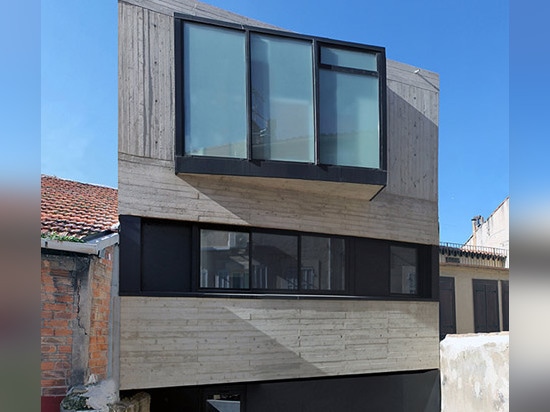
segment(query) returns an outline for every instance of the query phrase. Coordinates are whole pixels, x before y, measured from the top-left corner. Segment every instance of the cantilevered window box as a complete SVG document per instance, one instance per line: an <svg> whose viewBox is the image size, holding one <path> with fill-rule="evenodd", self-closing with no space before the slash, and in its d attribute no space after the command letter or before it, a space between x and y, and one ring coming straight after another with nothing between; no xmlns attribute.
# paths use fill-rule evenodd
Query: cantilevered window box
<svg viewBox="0 0 550 412"><path fill-rule="evenodd" d="M321 182L360 184L366 198L372 198L387 183L386 152L386 64L384 48L324 39L285 32L248 27L177 15L175 20L176 52L176 173L220 175L276 179L285 187L290 180L316 181L322 190L332 190L333 186Z"/></svg>

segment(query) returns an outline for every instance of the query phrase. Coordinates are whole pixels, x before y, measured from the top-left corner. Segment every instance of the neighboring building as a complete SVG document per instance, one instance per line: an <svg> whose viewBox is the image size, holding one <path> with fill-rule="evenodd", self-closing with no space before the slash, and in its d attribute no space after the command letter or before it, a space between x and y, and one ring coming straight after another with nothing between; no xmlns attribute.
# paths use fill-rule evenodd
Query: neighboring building
<svg viewBox="0 0 550 412"><path fill-rule="evenodd" d="M143 389L150 393L152 411L225 410L223 404L240 411L395 410L439 411L438 242L437 168L439 85L438 74L386 59L383 48L290 33L195 1L181 0L119 0L119 208L121 228L120 319L120 387L124 395Z"/></svg>
<svg viewBox="0 0 550 412"><path fill-rule="evenodd" d="M42 412L59 412L61 401L71 386L84 383L92 373L100 379L114 376L115 344L112 338L117 332L114 328L113 307L117 296L118 232L117 190L43 175L41 179L41 407Z"/></svg>
<svg viewBox="0 0 550 412"><path fill-rule="evenodd" d="M486 221L480 215L472 219L472 235L464 245L457 244L441 243L440 250L440 338L444 338L446 334L509 331L509 220L508 216L509 198L506 198Z"/></svg>
<svg viewBox="0 0 550 412"><path fill-rule="evenodd" d="M486 220L481 216L475 216L472 220L472 234L469 239L465 242L464 247L472 246L486 248L493 248L509 250L509 197L507 197L494 211ZM507 256L506 267L509 267L509 256Z"/></svg>

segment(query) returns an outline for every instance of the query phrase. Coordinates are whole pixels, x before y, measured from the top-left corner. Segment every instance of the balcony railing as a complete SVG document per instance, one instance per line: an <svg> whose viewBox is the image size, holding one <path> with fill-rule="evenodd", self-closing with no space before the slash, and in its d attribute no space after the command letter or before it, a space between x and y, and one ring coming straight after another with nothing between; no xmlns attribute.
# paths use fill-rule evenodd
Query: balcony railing
<svg viewBox="0 0 550 412"><path fill-rule="evenodd" d="M440 250L451 249L457 249L464 252L470 252L479 254L492 255L503 257L507 257L508 253L506 249L501 248L478 246L466 245L462 244L445 242L440 242Z"/></svg>
<svg viewBox="0 0 550 412"><path fill-rule="evenodd" d="M471 266L505 267L508 253L506 249L490 247L464 245L455 243L442 242L439 249L440 263L447 263Z"/></svg>

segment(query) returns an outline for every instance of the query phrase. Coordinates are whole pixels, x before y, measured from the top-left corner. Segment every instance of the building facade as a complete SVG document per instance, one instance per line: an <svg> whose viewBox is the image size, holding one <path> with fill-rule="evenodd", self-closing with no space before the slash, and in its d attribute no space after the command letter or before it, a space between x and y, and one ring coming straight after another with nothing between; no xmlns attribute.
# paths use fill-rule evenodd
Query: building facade
<svg viewBox="0 0 550 412"><path fill-rule="evenodd" d="M470 247L493 248L509 250L509 197L507 197L491 214L487 219L479 215L472 218L472 234L463 246ZM509 254L507 254L507 258L505 266L509 268Z"/></svg>
<svg viewBox="0 0 550 412"><path fill-rule="evenodd" d="M440 332L442 340L447 334L485 333L509 330L509 197L507 197L486 220L479 215L472 219L472 234L465 244L456 244L442 243L440 247Z"/></svg>
<svg viewBox="0 0 550 412"><path fill-rule="evenodd" d="M438 246L437 161L439 80L437 74L386 59L384 48L287 32L195 1L130 1L119 2L119 209L121 226L120 319L120 387L123 393L146 389L151 395L151 410L222 410L228 406L242 411L319 410L439 410Z"/></svg>

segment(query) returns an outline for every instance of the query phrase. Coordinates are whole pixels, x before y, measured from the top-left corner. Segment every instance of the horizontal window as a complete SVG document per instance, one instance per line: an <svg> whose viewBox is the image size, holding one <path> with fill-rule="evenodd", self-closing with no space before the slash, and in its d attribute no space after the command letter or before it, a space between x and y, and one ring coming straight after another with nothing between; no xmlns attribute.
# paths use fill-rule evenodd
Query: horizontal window
<svg viewBox="0 0 550 412"><path fill-rule="evenodd" d="M277 177L345 181L348 174L339 172L339 168L352 168L385 171L385 52L383 48L334 41L289 33L201 20L184 17L176 18L176 172L181 173L206 173ZM380 184L380 172L353 177L353 183ZM287 167L288 163L305 165L312 170L300 171ZM278 165L261 165L274 162Z"/></svg>
<svg viewBox="0 0 550 412"><path fill-rule="evenodd" d="M363 297L429 298L437 299L438 247L403 243L384 240L280 230L268 230L245 227L203 224L121 216L121 266L120 293L131 295L185 295L197 293L273 294L340 295Z"/></svg>

